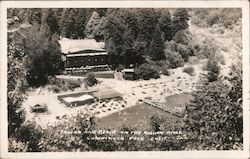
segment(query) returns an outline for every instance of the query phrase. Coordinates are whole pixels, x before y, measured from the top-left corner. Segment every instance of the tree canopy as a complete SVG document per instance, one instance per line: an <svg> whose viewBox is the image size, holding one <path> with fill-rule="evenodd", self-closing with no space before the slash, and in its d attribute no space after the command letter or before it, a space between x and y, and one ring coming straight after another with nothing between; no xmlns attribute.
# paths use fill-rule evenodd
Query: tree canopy
<svg viewBox="0 0 250 159"><path fill-rule="evenodd" d="M23 41L24 51L26 55L25 60L25 67L27 70L27 82L32 86L36 86L43 85L47 83L47 79L49 75L54 75L59 72L61 64L60 50L59 45L57 42L58 38L55 34L52 35L48 26L47 25L43 25L41 26L34 26L32 27Z"/></svg>

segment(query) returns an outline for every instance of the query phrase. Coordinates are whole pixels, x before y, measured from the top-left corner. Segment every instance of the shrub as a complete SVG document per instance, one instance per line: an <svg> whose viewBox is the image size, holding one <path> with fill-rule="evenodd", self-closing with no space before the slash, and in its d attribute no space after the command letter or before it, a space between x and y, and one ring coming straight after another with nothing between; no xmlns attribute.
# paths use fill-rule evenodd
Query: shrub
<svg viewBox="0 0 250 159"><path fill-rule="evenodd" d="M60 93L61 91L61 89L56 85L52 85L48 87L48 90L53 92L54 93Z"/></svg>
<svg viewBox="0 0 250 159"><path fill-rule="evenodd" d="M160 127L161 129L161 125L164 121L164 120L161 116L160 118L158 114L155 114L151 116L150 119L150 125L153 131L156 132L161 130Z"/></svg>
<svg viewBox="0 0 250 159"><path fill-rule="evenodd" d="M34 152L40 151L39 145L38 144L42 136L42 128L34 121L28 121L22 125L19 130L19 132L18 139L24 143L27 143L28 145L27 151Z"/></svg>
<svg viewBox="0 0 250 159"><path fill-rule="evenodd" d="M226 8L220 9L216 8L218 9L205 9L207 10L201 9L203 10L196 9L195 14L196 15L192 17L192 21L191 22L198 25L202 27L208 27L216 25L218 25L222 26L226 28L229 28L237 22L242 16L241 10L238 8Z"/></svg>
<svg viewBox="0 0 250 159"><path fill-rule="evenodd" d="M119 64L117 68L117 71L120 72L121 72L121 69L122 71L125 67L121 64Z"/></svg>
<svg viewBox="0 0 250 159"><path fill-rule="evenodd" d="M215 43L215 40L211 38L205 38L202 42L201 46L200 44L200 49L199 51L195 53L195 56L199 58L200 59L202 59L210 57L210 55L218 53L218 47Z"/></svg>
<svg viewBox="0 0 250 159"><path fill-rule="evenodd" d="M229 52L229 48L226 46L224 46L220 49L225 52Z"/></svg>
<svg viewBox="0 0 250 159"><path fill-rule="evenodd" d="M22 125L19 130L19 139L22 141L27 141L36 140L40 138L42 134L41 131L42 130L41 127L38 126L35 121L28 121L23 124Z"/></svg>
<svg viewBox="0 0 250 159"><path fill-rule="evenodd" d="M201 49L201 47L199 43L198 43L194 45L194 55L198 54L196 53L199 52Z"/></svg>
<svg viewBox="0 0 250 159"><path fill-rule="evenodd" d="M81 87L81 83L79 81L75 80L69 80L68 79L67 84L68 89L72 91L76 88Z"/></svg>
<svg viewBox="0 0 250 159"><path fill-rule="evenodd" d="M98 83L97 79L95 78L95 74L92 73L88 74L88 75L85 81L87 85L88 86L92 86Z"/></svg>
<svg viewBox="0 0 250 159"><path fill-rule="evenodd" d="M165 49L166 61L169 67L171 68L175 68L184 66L184 62L185 63L182 57L178 52L174 52L168 49Z"/></svg>
<svg viewBox="0 0 250 159"><path fill-rule="evenodd" d="M192 36L188 30L181 30L177 32L173 38L173 40L177 43L181 43L183 45L188 45L189 42L192 41Z"/></svg>
<svg viewBox="0 0 250 159"><path fill-rule="evenodd" d="M95 125L95 118L85 114L79 112L76 116L68 118L68 116L64 121L57 123L58 124L48 126L46 130L44 130L44 132L39 144L43 152L50 152L79 151L87 151L91 148L87 145L95 144L95 142L91 142L91 140L87 140L87 137L91 137L93 135L84 133L82 132L86 131L90 131L94 129ZM72 132L76 132L76 134L66 133L64 131ZM77 133L80 132L82 133Z"/></svg>
<svg viewBox="0 0 250 159"><path fill-rule="evenodd" d="M242 16L241 10L237 9L222 9L222 13L220 14L220 18L221 17L219 22L226 28L229 28L239 20Z"/></svg>
<svg viewBox="0 0 250 159"><path fill-rule="evenodd" d="M167 66L162 66L161 69L163 75L171 76L170 75L170 73Z"/></svg>
<svg viewBox="0 0 250 159"><path fill-rule="evenodd" d="M218 80L218 79L220 72L220 67L218 63L218 60L211 56L210 57L207 62L205 69L206 70L208 71L206 76L209 82L212 82Z"/></svg>
<svg viewBox="0 0 250 159"><path fill-rule="evenodd" d="M21 92L15 91L13 92L8 92L8 135L10 136L15 134L18 129L25 120L25 112L23 108L22 110L22 101L23 101L25 97Z"/></svg>
<svg viewBox="0 0 250 159"><path fill-rule="evenodd" d="M176 61L176 57L181 56L181 58L185 61L183 62L187 62L189 56L193 56L195 51L194 43L192 39L191 38L187 38L188 42L185 43L180 41L180 43L175 43L177 42L173 40L169 41L166 41L165 44L165 48L167 48L163 51L165 51L165 54L167 61L173 60L172 59L173 58L175 62ZM180 65L181 66L182 66L182 62L180 60L179 62L181 62ZM174 68L176 67L180 67L178 66L174 66ZM170 57L171 59L169 59ZM168 55L169 54L171 55Z"/></svg>
<svg viewBox="0 0 250 159"><path fill-rule="evenodd" d="M28 145L20 141L18 141L14 138L10 137L8 140L9 144L8 149L9 152L26 152L28 149Z"/></svg>
<svg viewBox="0 0 250 159"><path fill-rule="evenodd" d="M159 60L161 61L156 61L156 65L158 65L156 67L158 72L160 72L164 75L165 75L169 76L170 74L170 72L168 70L169 68L165 60Z"/></svg>
<svg viewBox="0 0 250 159"><path fill-rule="evenodd" d="M153 62L148 62L146 63L145 63L139 66L139 68L135 69L135 72L137 79L141 79L148 80L151 78L155 78L155 79L160 77L159 72L157 70L157 65Z"/></svg>
<svg viewBox="0 0 250 159"><path fill-rule="evenodd" d="M191 66L183 68L183 72L184 72L190 75L191 76L195 75L194 74L194 68Z"/></svg>
<svg viewBox="0 0 250 159"><path fill-rule="evenodd" d="M26 78L26 70L24 69L23 58L25 54L22 50L22 48L20 45L12 43L10 45L9 43L11 40L15 40L11 38L13 37L8 37L8 75L7 74L8 82L7 88L8 92L7 98L8 106L8 136L16 135L15 134L16 132L21 125L25 120L25 112L22 108L22 103L26 96L25 94L26 88L27 85L25 80L22 80Z"/></svg>
<svg viewBox="0 0 250 159"><path fill-rule="evenodd" d="M219 16L219 11L218 10L214 10L210 12L208 17L207 20L208 25L211 26L217 23L218 22L219 22L220 17L219 19L220 14Z"/></svg>
<svg viewBox="0 0 250 159"><path fill-rule="evenodd" d="M195 56L190 56L188 60L188 63L194 65L194 64L198 64L199 63L199 59Z"/></svg>
<svg viewBox="0 0 250 159"><path fill-rule="evenodd" d="M242 66L242 62L237 60L236 59L236 64L233 64L231 67L230 74L229 72L230 76L229 81L230 81L232 85L229 95L231 100L235 102L239 102L242 103L242 79L243 74L241 73L243 73ZM241 100L239 100L240 98ZM241 61L241 58L240 59Z"/></svg>
<svg viewBox="0 0 250 159"><path fill-rule="evenodd" d="M164 44L166 49L173 50L175 51L177 47L177 43L173 40L169 41L166 41L165 44Z"/></svg>
<svg viewBox="0 0 250 159"><path fill-rule="evenodd" d="M191 23L199 27L206 27L207 25L205 20L204 22L204 17L202 20L200 17L196 16L192 16Z"/></svg>
<svg viewBox="0 0 250 159"><path fill-rule="evenodd" d="M221 27L217 28L216 32L220 34L224 34L225 33L225 29Z"/></svg>
<svg viewBox="0 0 250 159"><path fill-rule="evenodd" d="M51 90L56 93L58 93L62 90L65 91L69 90L73 91L76 88L81 87L81 85L84 81L80 79L75 80L71 79L59 79L55 77L49 77L48 80L48 86L49 84L48 88L50 92Z"/></svg>
<svg viewBox="0 0 250 159"><path fill-rule="evenodd" d="M190 55L191 56L192 55L191 50L188 46L178 43L177 48L177 53L178 51L181 55L184 61L187 62Z"/></svg>
<svg viewBox="0 0 250 159"><path fill-rule="evenodd" d="M225 56L222 54L218 52L218 53L214 55L214 58L217 59L217 60L220 64L225 65L226 64L225 60Z"/></svg>

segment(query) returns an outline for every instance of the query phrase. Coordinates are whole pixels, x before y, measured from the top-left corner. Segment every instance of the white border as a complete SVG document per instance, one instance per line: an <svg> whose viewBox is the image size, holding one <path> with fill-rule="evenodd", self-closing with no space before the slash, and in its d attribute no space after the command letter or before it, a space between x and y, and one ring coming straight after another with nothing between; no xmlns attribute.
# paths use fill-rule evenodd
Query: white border
<svg viewBox="0 0 250 159"><path fill-rule="evenodd" d="M249 1L118 1L120 2L114 1L5 1L0 3L1 7L1 58L0 62L1 66L1 86L1 107L0 111L1 123L1 131L0 158L34 158L32 159L41 158L93 158L145 158L223 158L227 159L234 158L248 158L249 156L249 118L249 61L250 63L249 54ZM230 8L242 8L243 18L242 17L243 39L243 101L244 101L243 105L244 139L244 151L174 151L158 152L154 151L148 152L84 152L73 153L69 152L54 153L50 152L46 153L8 153L7 120L7 47L7 18L6 9L11 7L12 8L77 8L165 8L223 8L227 7Z"/></svg>

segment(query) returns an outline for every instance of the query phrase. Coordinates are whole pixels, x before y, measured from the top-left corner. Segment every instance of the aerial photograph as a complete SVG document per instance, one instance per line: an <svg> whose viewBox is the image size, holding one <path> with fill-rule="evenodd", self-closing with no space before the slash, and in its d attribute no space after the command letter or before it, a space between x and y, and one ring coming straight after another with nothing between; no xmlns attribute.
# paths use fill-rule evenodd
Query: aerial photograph
<svg viewBox="0 0 250 159"><path fill-rule="evenodd" d="M201 150L243 150L243 130L242 43L242 8L7 8L7 100L8 122L8 152L45 152L130 151L178 151Z"/></svg>

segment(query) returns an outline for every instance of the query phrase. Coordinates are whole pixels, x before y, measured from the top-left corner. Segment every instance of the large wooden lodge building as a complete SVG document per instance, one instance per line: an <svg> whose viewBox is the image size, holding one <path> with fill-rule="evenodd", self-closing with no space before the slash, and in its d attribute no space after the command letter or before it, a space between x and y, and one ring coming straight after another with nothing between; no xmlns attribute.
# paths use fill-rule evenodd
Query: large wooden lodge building
<svg viewBox="0 0 250 159"><path fill-rule="evenodd" d="M62 39L58 41L61 47L62 58L64 63L65 70L80 69L88 69L93 67L97 67L102 68L108 67L108 54L104 48L104 43L102 42L98 42L97 43L95 39L72 39L62 38Z"/></svg>

